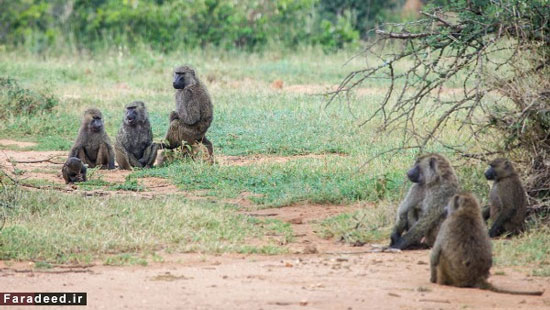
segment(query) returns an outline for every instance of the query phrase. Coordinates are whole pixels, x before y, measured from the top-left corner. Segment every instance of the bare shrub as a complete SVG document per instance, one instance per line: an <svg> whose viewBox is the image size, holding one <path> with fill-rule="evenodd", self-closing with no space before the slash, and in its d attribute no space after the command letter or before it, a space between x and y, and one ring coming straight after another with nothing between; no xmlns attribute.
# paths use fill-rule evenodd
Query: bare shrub
<svg viewBox="0 0 550 310"><path fill-rule="evenodd" d="M379 61L361 70L351 72L331 95L330 103L338 96L374 79L387 79L390 83L384 98L378 107L364 122L370 122L375 118L382 118L382 129L403 132L402 143L399 147L388 151L411 149L423 150L429 145L451 149L467 157L485 160L496 154L507 155L522 164L528 191L534 205L543 206L550 197L550 46L550 7L545 0L454 0L444 7L429 6L418 21L400 24L387 24L376 30L376 39L363 51L369 58L376 57ZM464 136L459 142L451 142L442 132L451 125ZM391 45L398 52L387 53L387 45Z"/></svg>

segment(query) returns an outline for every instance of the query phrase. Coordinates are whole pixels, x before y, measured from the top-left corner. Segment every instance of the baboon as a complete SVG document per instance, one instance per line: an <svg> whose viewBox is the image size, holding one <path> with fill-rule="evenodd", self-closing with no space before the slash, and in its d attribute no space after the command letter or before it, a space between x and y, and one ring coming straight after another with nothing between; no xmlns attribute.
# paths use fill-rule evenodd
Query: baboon
<svg viewBox="0 0 550 310"><path fill-rule="evenodd" d="M542 291L513 291L497 288L487 282L492 264L492 255L491 242L482 218L480 206L476 198L470 193L463 193L452 196L447 207L447 216L442 225L431 253L430 264L431 275L429 280L433 283L462 287L475 287L501 293L532 295L542 295Z"/></svg>
<svg viewBox="0 0 550 310"><path fill-rule="evenodd" d="M115 145L116 159L120 169L130 170L134 167L152 167L157 156L159 145L153 142L153 135L147 111L143 102L136 101L126 105L125 110L125 115L121 126L118 132Z"/></svg>
<svg viewBox="0 0 550 310"><path fill-rule="evenodd" d="M115 155L110 139L105 131L102 114L98 109L92 108L85 111L82 120L81 125L77 139L74 145L69 153L69 157L77 157L90 168L98 166L102 168L114 169Z"/></svg>
<svg viewBox="0 0 550 310"><path fill-rule="evenodd" d="M183 140L190 145L197 143L203 143L207 148L210 155L214 154L212 144L205 136L213 118L213 107L210 96L206 88L198 78L193 68L187 65L178 67L174 71L174 77L173 86L176 90L175 98L176 102L176 111L172 111L170 115L170 125L166 135L166 139L169 143L166 147L172 149L181 146Z"/></svg>
<svg viewBox="0 0 550 310"><path fill-rule="evenodd" d="M515 234L523 230L526 213L527 203L526 193L519 177L510 161L504 158L497 158L489 163L490 167L486 170L485 174L486 180L494 180L489 196L489 208L484 209L483 216L485 220L491 217L492 223L489 233L489 237L496 237L506 232Z"/></svg>
<svg viewBox="0 0 550 310"><path fill-rule="evenodd" d="M86 182L86 173L87 169L80 159L75 157L69 157L62 167L62 172L64 180L65 180L66 184L80 182Z"/></svg>
<svg viewBox="0 0 550 310"><path fill-rule="evenodd" d="M405 249L421 245L422 238L427 246L433 245L440 225L444 218L445 211L445 207L448 201L458 190L458 179L448 160L443 155L432 153L418 157L413 167L407 172L407 176L410 181L414 183L409 190L405 198L398 207L398 212L395 226L392 232L390 247L401 249ZM406 233L402 236L402 234L406 229Z"/></svg>

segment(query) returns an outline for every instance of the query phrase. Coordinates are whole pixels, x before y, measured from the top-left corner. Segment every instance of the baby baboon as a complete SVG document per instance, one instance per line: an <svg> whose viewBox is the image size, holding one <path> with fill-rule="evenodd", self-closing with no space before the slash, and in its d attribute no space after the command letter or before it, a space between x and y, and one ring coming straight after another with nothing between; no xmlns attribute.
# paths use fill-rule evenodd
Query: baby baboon
<svg viewBox="0 0 550 310"><path fill-rule="evenodd" d="M91 168L98 166L102 168L114 169L115 167L114 163L115 159L114 151L110 140L104 129L104 124L101 112L98 109L92 108L85 111L83 117L81 125L77 139L69 154L69 157L76 157Z"/></svg>
<svg viewBox="0 0 550 310"><path fill-rule="evenodd" d="M425 243L429 246L433 245L440 225L444 218L445 207L450 197L454 195L458 190L458 179L448 160L443 155L433 153L419 157L416 161L414 166L408 171L407 176L413 184L405 198L399 206L396 223L391 236L391 241L390 248L406 249L411 247L420 245L421 240L425 237ZM405 230L405 234L401 236Z"/></svg>
<svg viewBox="0 0 550 310"><path fill-rule="evenodd" d="M174 76L173 86L176 90L175 98L176 100L176 111L172 111L170 115L170 125L166 137L168 144L167 148L175 148L181 145L183 140L190 145L197 143L203 143L207 148L210 155L212 155L213 151L212 143L205 137L205 135L213 119L213 106L208 92L206 88L197 77L194 70L189 66L180 66L175 69Z"/></svg>
<svg viewBox="0 0 550 310"><path fill-rule="evenodd" d="M447 207L447 217L442 225L431 253L430 266L431 273L430 282L460 287L475 287L490 290L501 293L533 295L542 295L542 291L528 291L524 292L507 290L494 287L487 280L492 263L492 257L491 242L482 219L480 207L475 197L471 193L457 194L451 198Z"/></svg>
<svg viewBox="0 0 550 310"><path fill-rule="evenodd" d="M154 163L157 156L159 145L153 142L153 135L146 108L143 102L136 101L126 105L125 110L125 115L117 136L115 145L116 159L120 169L130 170L134 167L151 167Z"/></svg>
<svg viewBox="0 0 550 310"><path fill-rule="evenodd" d="M509 160L502 158L498 158L490 162L490 167L485 173L486 179L494 181L489 196L489 207L488 212L484 210L484 219L490 217L492 221L492 225L489 231L489 237L496 237L506 232L513 234L522 231L526 214L527 200L526 194L522 184L514 168Z"/></svg>
<svg viewBox="0 0 550 310"><path fill-rule="evenodd" d="M80 182L86 182L86 173L87 169L80 159L75 157L69 157L62 167L62 172L64 180L65 180L66 184Z"/></svg>

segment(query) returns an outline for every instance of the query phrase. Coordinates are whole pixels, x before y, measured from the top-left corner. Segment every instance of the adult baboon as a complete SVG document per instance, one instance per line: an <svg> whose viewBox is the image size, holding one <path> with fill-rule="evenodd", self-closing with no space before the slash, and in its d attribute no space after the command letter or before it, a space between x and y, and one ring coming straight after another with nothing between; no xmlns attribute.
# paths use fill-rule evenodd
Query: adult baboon
<svg viewBox="0 0 550 310"><path fill-rule="evenodd" d="M172 111L170 115L170 125L166 137L168 144L167 148L175 148L181 146L183 140L190 145L197 143L203 143L207 148L210 155L212 155L213 151L212 143L205 137L205 135L213 119L213 107L210 96L205 86L201 83L192 67L188 66L179 66L174 71L174 77L173 86L176 90L175 98L176 102L176 111Z"/></svg>
<svg viewBox="0 0 550 310"><path fill-rule="evenodd" d="M506 232L513 234L522 231L526 214L527 202L526 194L520 179L511 162L504 158L497 158L489 163L490 167L485 173L486 179L494 181L489 196L489 208L485 209L483 214L485 221L490 217L492 221L492 225L489 231L489 237L496 237Z"/></svg>
<svg viewBox="0 0 550 310"><path fill-rule="evenodd" d="M125 110L125 115L121 126L118 132L115 145L116 159L120 169L130 170L134 167L152 167L157 156L159 145L153 142L153 135L147 111L143 102L136 101L126 105Z"/></svg>
<svg viewBox="0 0 550 310"><path fill-rule="evenodd" d="M475 197L470 193L457 194L451 198L447 207L447 217L442 225L431 253L430 264L431 275L429 280L433 283L462 287L475 287L490 290L501 293L533 295L542 295L542 291L528 291L524 292L507 290L494 287L487 280L492 263L492 257L491 242L482 219L480 207Z"/></svg>
<svg viewBox="0 0 550 310"><path fill-rule="evenodd" d="M399 205L396 223L392 232L390 247L401 249L406 249L411 247L420 245L423 237L426 245L431 246L435 240L440 225L444 218L445 207L450 197L454 195L458 190L458 179L448 160L443 155L433 153L419 157L412 168L407 173L407 177L413 184L404 200ZM406 229L406 233L402 236L402 234Z"/></svg>
<svg viewBox="0 0 550 310"><path fill-rule="evenodd" d="M110 139L104 129L104 124L101 112L98 109L92 108L85 111L82 120L78 136L74 145L69 153L69 157L76 157L91 168L98 166L102 168L114 169L115 155Z"/></svg>
<svg viewBox="0 0 550 310"><path fill-rule="evenodd" d="M80 159L75 157L69 157L62 167L62 174L66 184L80 182L86 182L86 173L87 169Z"/></svg>

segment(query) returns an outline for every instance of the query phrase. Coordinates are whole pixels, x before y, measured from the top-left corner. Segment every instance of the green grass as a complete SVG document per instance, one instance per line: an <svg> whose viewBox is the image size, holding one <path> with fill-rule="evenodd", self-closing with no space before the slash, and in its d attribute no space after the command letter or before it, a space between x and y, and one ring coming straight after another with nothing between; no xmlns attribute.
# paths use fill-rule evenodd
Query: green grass
<svg viewBox="0 0 550 310"><path fill-rule="evenodd" d="M408 185L404 173L417 154L407 150L379 157L362 167L366 160L381 152L401 145L402 131L380 132L381 119L376 119L362 127L357 126L376 109L388 85L385 79L374 79L363 86L372 88L369 92L353 94L348 105L344 99L325 107L328 98L321 95L308 95L291 89L313 89L321 92L329 85L336 85L351 71L364 67L365 58L357 58L344 65L351 52L326 55L321 50L309 49L297 52L268 52L261 54L202 52L163 54L144 50L126 54L115 51L92 55L34 55L23 52L0 52L0 78L14 78L22 94L44 94L56 103L47 114L8 113L0 123L0 138L37 142L24 150L53 150L68 151L76 137L82 112L91 105L100 108L104 114L106 129L113 141L121 122L124 104L134 100L144 100L148 108L155 140L162 140L167 129L169 112L174 108L173 90L171 86L172 68L182 63L192 63L210 91L214 104L214 120L207 136L213 143L216 156L290 157L280 161L266 160L240 165L223 164L223 160L213 165L185 160L164 167L135 171L122 182L106 181L89 169L89 182L78 185L80 190L117 190L131 192L150 191L140 179L148 177L164 178L186 192L203 196L201 200L188 201L179 196L158 197L152 200L115 196L99 198L52 192L24 192L18 207L8 210L8 221L0 233L0 259L31 260L43 264L100 260L107 264L145 264L152 260L162 259L162 254L187 252L218 253L224 252L274 254L287 252L285 244L293 239L292 228L287 223L244 216L238 212L243 208L230 200L246 193L254 208L279 207L302 203L336 204L369 203L363 209L324 220L315 228L321 236L353 244L367 242L386 243L394 220L395 210ZM542 264L532 274L549 276L547 265L550 242L537 228L518 238L495 242L496 263L504 265ZM437 143L426 150L442 152L452 158L464 189L473 191L485 202L488 188L483 176L484 163L459 160ZM457 125L452 123L439 138L449 144L462 142ZM18 102L4 92L0 99L0 104L9 103L11 107ZM29 184L62 187L45 180L26 180ZM283 80L283 90L273 89L270 85L274 80ZM419 111L435 122L437 117L429 110ZM314 158L291 156L317 154ZM405 68L395 68L397 74ZM19 149L11 146L2 149ZM478 146L470 144L474 151Z"/></svg>
<svg viewBox="0 0 550 310"><path fill-rule="evenodd" d="M382 198L395 197L394 193L404 180L399 173L388 175L384 178L378 178L357 171L358 161L350 165L350 159L344 157L315 159L307 158L292 160L285 163L271 163L256 165L228 166L203 164L190 161L150 170L143 170L133 173L137 177L143 177L150 176L170 179L182 189L186 191L205 190L209 196L214 196L222 198L233 198L244 192L257 194L250 198L253 202L263 207L278 207L303 202L343 204L361 200L375 201Z"/></svg>
<svg viewBox="0 0 550 310"><path fill-rule="evenodd" d="M387 245L391 231L391 227L395 220L396 206L384 203L373 206L367 206L359 210L352 213L345 213L326 219L319 224L319 231L321 236L327 239L332 238L347 243L355 245L367 243L379 243Z"/></svg>
<svg viewBox="0 0 550 310"><path fill-rule="evenodd" d="M285 252L286 249L267 239L266 235L278 237L286 243L292 239L292 234L289 224L274 220L263 220L235 213L234 207L206 201L195 202L183 200L179 197L168 197L152 200L127 197L121 198L85 198L79 195L60 194L56 192L41 191L24 194L19 208L9 209L9 224L0 231L0 259L33 260L58 263L75 262L88 262L102 258L106 264L142 264L145 258L157 252L191 252L212 253L233 252L274 254ZM254 242L257 246L246 245L245 240L259 240Z"/></svg>
<svg viewBox="0 0 550 310"><path fill-rule="evenodd" d="M532 221L530 227L527 231L516 237L505 239L501 239L493 241L493 247L495 262L499 265L510 266L527 265L533 268L532 275L550 277L550 228L546 218L546 222L542 222Z"/></svg>

